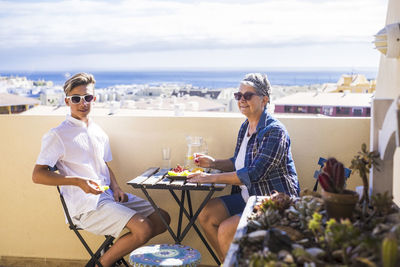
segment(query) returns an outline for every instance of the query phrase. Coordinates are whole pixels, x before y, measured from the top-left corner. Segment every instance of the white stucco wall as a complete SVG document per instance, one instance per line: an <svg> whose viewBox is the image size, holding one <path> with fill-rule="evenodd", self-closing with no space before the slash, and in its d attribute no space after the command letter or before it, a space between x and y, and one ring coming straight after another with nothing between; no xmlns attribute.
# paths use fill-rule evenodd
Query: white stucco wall
<svg viewBox="0 0 400 267"><path fill-rule="evenodd" d="M396 100L400 95L400 58L388 58L381 54L379 69L377 79L375 101L382 102L389 100ZM395 203L400 206L400 190L394 185L399 185L400 175L400 158L393 155L394 147L390 148L390 156L386 158L384 162L382 162L383 172L373 171L372 179L373 191L378 192L390 191L393 194ZM386 112L386 107L380 107L372 111L371 134L371 146L374 150L378 150L378 134ZM390 0L388 4L386 24L400 23L400 1L396 0ZM381 29L377 29L378 32Z"/></svg>

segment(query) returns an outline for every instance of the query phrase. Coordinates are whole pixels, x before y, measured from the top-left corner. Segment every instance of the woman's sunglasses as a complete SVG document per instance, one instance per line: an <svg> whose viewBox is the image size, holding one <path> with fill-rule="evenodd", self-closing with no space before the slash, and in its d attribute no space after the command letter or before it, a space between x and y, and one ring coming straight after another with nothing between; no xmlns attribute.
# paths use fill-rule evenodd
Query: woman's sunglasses
<svg viewBox="0 0 400 267"><path fill-rule="evenodd" d="M234 95L235 99L239 101L240 99L241 101L242 95L246 101L247 99L247 101L251 99L253 95L258 95L255 93L251 92L247 92L243 94L241 92L238 92L234 93Z"/></svg>
<svg viewBox="0 0 400 267"><path fill-rule="evenodd" d="M82 95L84 96L77 95L67 96L66 98L70 100L73 104L79 104L82 100L82 99L86 102L84 103L89 103L94 100L94 96L89 94L87 95Z"/></svg>

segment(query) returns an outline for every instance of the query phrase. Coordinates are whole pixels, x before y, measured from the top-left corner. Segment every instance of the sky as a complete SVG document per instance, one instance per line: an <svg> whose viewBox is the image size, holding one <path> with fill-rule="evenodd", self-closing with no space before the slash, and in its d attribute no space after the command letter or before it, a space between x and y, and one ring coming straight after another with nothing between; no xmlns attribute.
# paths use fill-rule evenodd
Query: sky
<svg viewBox="0 0 400 267"><path fill-rule="evenodd" d="M385 24L388 0L230 0L142 0L120 1L68 0L60 1L40 0L4 1L0 0L0 70L15 70L28 71L85 69L90 70L147 70L226 69L269 68L315 69L326 68L378 68L380 53L372 46L373 37Z"/></svg>

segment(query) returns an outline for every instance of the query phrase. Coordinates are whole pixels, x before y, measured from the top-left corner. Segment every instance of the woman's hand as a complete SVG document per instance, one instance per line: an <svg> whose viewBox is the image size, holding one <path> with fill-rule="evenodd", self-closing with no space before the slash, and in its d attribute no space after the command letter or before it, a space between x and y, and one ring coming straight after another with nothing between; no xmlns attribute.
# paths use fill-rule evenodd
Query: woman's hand
<svg viewBox="0 0 400 267"><path fill-rule="evenodd" d="M196 166L199 166L205 168L215 168L215 159L210 156L203 154L199 153L195 153L194 156L194 162Z"/></svg>
<svg viewBox="0 0 400 267"><path fill-rule="evenodd" d="M197 172L199 173L194 173L187 176L187 182L194 183L215 183L215 179L214 175L203 172Z"/></svg>
<svg viewBox="0 0 400 267"><path fill-rule="evenodd" d="M113 193L115 201L120 202L126 202L128 201L128 197L126 193L125 193L118 187L115 188L111 190L113 190Z"/></svg>

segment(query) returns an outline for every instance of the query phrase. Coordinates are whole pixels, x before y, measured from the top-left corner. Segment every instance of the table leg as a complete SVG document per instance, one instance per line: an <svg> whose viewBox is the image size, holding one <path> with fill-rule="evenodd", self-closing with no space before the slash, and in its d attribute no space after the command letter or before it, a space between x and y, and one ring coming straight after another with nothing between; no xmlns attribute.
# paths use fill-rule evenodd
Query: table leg
<svg viewBox="0 0 400 267"><path fill-rule="evenodd" d="M179 215L178 219L177 236L178 240L182 240L184 239L180 237L181 235L182 222L183 212L185 200L185 194L183 190L181 193L181 199L179 203Z"/></svg>
<svg viewBox="0 0 400 267"><path fill-rule="evenodd" d="M143 192L146 196L153 207L162 221L165 225L170 234L173 238L175 240L176 244L180 244L180 239L178 239L178 238L173 231L170 226L166 221L162 215L159 208L158 207L150 196L147 191L143 186L142 188L141 188Z"/></svg>
<svg viewBox="0 0 400 267"><path fill-rule="evenodd" d="M193 217L192 203L191 202L190 192L189 190L185 190L187 194L188 204L189 211L190 217Z"/></svg>
<svg viewBox="0 0 400 267"><path fill-rule="evenodd" d="M215 190L211 189L206 197L201 204L194 216L193 216L187 212L187 211L182 204L181 206L180 200L172 189L169 189L170 192L178 204L183 208L182 210L186 217L188 218L189 222L184 231L180 237L181 242L185 236L190 229L190 227L193 227L211 255L214 259L218 265L222 264L221 263L208 243L195 223L195 221L197 218L199 214L213 194ZM187 205L191 208L191 203ZM188 202L190 198L191 197L188 197ZM183 190L181 191L185 191L187 190Z"/></svg>
<svg viewBox="0 0 400 267"><path fill-rule="evenodd" d="M207 203L209 199L210 199L214 192L214 190L211 190L203 201L198 209L194 215L195 216L188 217L189 221L189 222L185 228L182 234L182 238L184 238L184 237L192 226L196 224L194 224L198 216L201 211ZM187 211L186 212L187 214Z"/></svg>

